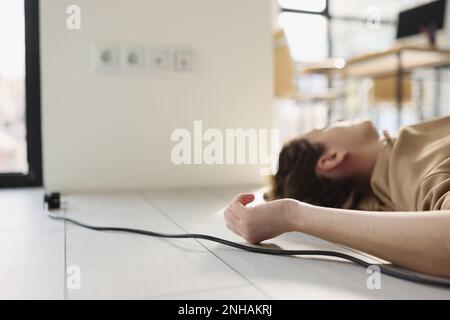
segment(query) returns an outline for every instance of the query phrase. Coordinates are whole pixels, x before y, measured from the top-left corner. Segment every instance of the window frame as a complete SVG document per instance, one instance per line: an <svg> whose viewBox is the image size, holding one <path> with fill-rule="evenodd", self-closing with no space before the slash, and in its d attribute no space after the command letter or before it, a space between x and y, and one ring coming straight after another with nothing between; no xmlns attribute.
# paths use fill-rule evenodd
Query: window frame
<svg viewBox="0 0 450 320"><path fill-rule="evenodd" d="M329 4L329 0L325 0L325 8L321 11L312 10L302 9L298 9L286 7L283 7L280 3L280 1L278 1L278 4L280 8L282 11L300 13L308 13L322 15L326 14L328 11Z"/></svg>
<svg viewBox="0 0 450 320"><path fill-rule="evenodd" d="M28 173L0 173L0 188L29 187L37 187L42 186L43 181L42 172L41 128L41 108L40 85L40 71L39 28L39 0L24 0L25 42L25 111L26 133Z"/></svg>
<svg viewBox="0 0 450 320"><path fill-rule="evenodd" d="M327 32L328 52L328 56L329 58L333 57L333 48L332 31L331 20L350 22L355 22L366 23L366 19L356 16L348 16L332 15L330 12L330 0L325 0L325 6L324 10L319 12L316 11L302 10L285 8L279 5L280 12L297 13L312 15L324 16L327 20ZM395 21L386 20L381 18L380 23L390 25L395 24Z"/></svg>

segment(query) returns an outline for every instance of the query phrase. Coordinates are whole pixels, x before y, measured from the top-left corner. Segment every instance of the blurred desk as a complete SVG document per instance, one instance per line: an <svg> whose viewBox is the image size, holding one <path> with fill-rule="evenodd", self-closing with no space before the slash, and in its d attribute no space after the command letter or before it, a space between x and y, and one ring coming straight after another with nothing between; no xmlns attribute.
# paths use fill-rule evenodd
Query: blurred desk
<svg viewBox="0 0 450 320"><path fill-rule="evenodd" d="M450 49L446 49L434 47L414 46L397 46L390 49L370 53L353 57L347 60L345 66L341 68L337 68L327 67L327 64L323 64L311 65L301 69L301 73L308 74L314 73L327 75L328 77L339 76L343 78L370 78L377 79L391 77L396 77L396 101L398 113L397 116L398 126L402 124L401 113L403 105L403 93L404 87L402 82L405 75L416 69L423 68L432 68L436 69L436 80L439 88L440 79L439 68L450 66ZM437 88L436 95L441 94Z"/></svg>
<svg viewBox="0 0 450 320"><path fill-rule="evenodd" d="M385 77L395 75L400 71L405 72L412 72L414 69L423 68L444 66L450 64L450 49L444 49L433 47L407 46L398 46L390 49L370 53L353 57L347 60L342 68L336 66L337 59L331 60L327 60L322 63L312 64L301 68L300 71L305 74L322 74L330 76L334 75L348 77Z"/></svg>
<svg viewBox="0 0 450 320"><path fill-rule="evenodd" d="M345 67L342 70L342 75L348 77L386 77L396 75L400 73L407 73L419 68L423 68L436 67L450 64L450 49L443 49L432 47L406 46L399 46L387 50L376 52L354 57L348 60Z"/></svg>

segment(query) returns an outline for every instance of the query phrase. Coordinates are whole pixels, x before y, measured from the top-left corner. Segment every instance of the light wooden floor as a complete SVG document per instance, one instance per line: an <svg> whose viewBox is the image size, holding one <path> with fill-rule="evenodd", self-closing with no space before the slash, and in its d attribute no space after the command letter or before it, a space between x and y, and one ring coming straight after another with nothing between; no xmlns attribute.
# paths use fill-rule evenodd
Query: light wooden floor
<svg viewBox="0 0 450 320"><path fill-rule="evenodd" d="M400 299L420 298L450 299L450 290L415 284L382 275L380 290L369 290L366 285L368 275L365 269L347 262L320 258L277 257L244 252L214 243L189 239L169 240L129 234L91 231L66 223L50 220L42 208L43 191L39 189L0 191L0 298L78 299L121 298L184 299ZM66 198L68 208L62 214L92 224L114 226L123 226L173 233L187 232L205 233L237 241L243 241L225 228L221 210L236 193L249 191L250 187L217 189L122 193L69 194ZM379 260L315 238L298 233L290 233L269 242L286 249L329 249L350 253L374 262ZM81 272L81 289L75 290L66 287L67 276L65 270L71 266L78 266Z"/></svg>

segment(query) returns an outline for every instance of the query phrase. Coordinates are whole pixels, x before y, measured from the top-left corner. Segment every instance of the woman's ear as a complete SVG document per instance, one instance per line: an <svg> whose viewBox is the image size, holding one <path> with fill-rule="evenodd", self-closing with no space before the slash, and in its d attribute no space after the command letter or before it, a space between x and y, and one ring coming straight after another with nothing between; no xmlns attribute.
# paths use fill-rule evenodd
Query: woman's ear
<svg viewBox="0 0 450 320"><path fill-rule="evenodd" d="M329 172L334 170L340 167L341 166L348 155L348 151L333 151L324 154L319 158L316 167L319 171L325 172Z"/></svg>

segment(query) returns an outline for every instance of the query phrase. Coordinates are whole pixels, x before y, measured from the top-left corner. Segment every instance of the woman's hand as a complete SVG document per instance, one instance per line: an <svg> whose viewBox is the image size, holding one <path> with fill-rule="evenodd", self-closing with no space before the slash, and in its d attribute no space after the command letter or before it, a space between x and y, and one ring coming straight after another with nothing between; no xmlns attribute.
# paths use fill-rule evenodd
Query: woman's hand
<svg viewBox="0 0 450 320"><path fill-rule="evenodd" d="M266 239L272 238L286 232L299 231L332 242L366 252L402 267L436 276L450 277L450 211L390 212L360 211L319 207L289 199L278 200L251 207L245 206L254 200L254 194L242 194L237 196L225 210L225 219L229 228L235 233L243 237L250 243L258 243Z"/></svg>
<svg viewBox="0 0 450 320"><path fill-rule="evenodd" d="M255 244L267 239L273 238L283 233L297 230L296 225L298 219L298 213L295 209L297 201L289 199L278 200L251 207L245 206L254 201L254 194L240 194L234 198L230 204L225 210L224 215L227 225L227 227L250 243Z"/></svg>

